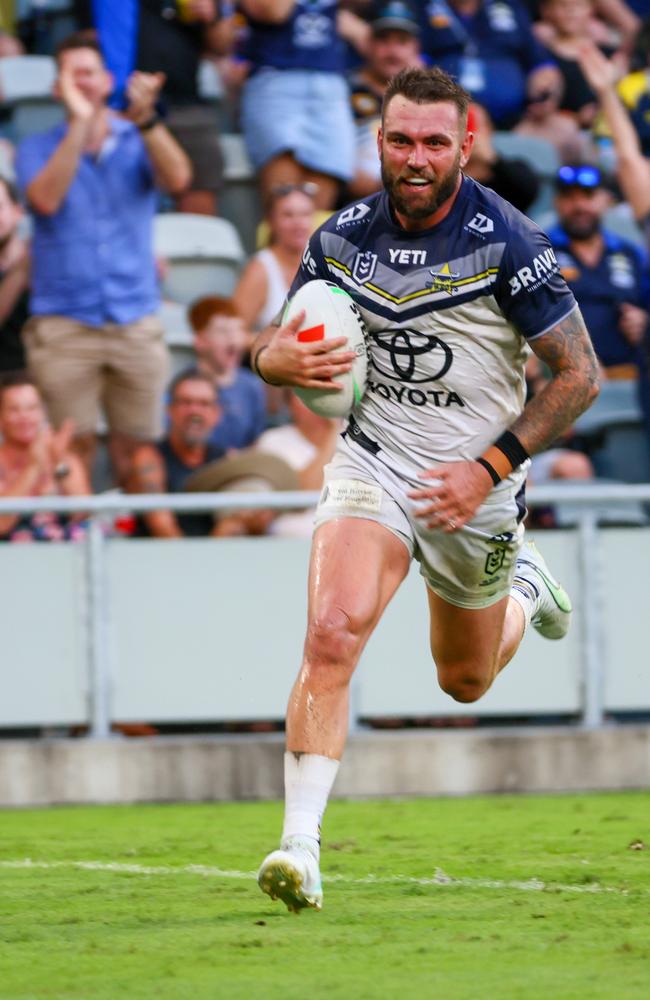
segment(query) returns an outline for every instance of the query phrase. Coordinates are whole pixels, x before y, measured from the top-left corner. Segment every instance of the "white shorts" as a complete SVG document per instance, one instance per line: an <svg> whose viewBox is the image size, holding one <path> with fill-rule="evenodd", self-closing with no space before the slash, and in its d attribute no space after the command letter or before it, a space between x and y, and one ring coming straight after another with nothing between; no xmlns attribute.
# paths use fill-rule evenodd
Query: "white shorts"
<svg viewBox="0 0 650 1000"><path fill-rule="evenodd" d="M383 525L400 538L420 565L420 572L433 592L449 603L460 607L474 609L490 606L509 594L514 573L517 555L523 542L524 529L520 519L522 514L512 488L498 489L490 494L471 522L452 534L430 528L414 515L418 504L406 496L411 489L421 487L422 483L401 478L378 457L341 437L333 459L325 469L324 485L315 518L315 526L340 517L354 517L371 520Z"/></svg>

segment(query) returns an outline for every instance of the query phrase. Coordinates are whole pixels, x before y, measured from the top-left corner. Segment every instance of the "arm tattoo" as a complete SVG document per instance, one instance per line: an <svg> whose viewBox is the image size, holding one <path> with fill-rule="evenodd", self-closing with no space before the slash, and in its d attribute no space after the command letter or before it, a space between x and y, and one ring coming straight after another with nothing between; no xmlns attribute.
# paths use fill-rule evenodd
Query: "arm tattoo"
<svg viewBox="0 0 650 1000"><path fill-rule="evenodd" d="M550 446L564 433L568 430L576 418L589 407L598 394L599 386L599 367L588 332L579 309L575 308L565 319L530 344L534 352L550 368L552 375L551 381L528 403L523 412L510 429L515 433L529 454L534 454Z"/></svg>

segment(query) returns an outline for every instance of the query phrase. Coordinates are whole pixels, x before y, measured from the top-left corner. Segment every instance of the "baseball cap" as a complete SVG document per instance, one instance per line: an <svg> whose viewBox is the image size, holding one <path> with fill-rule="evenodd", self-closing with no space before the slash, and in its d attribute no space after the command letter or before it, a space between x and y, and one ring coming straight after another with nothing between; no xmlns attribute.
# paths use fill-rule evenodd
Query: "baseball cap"
<svg viewBox="0 0 650 1000"><path fill-rule="evenodd" d="M565 165L559 168L555 178L555 187L560 190L572 187L577 187L590 190L605 186L605 182L602 173L598 167L591 165L579 165L575 166Z"/></svg>
<svg viewBox="0 0 650 1000"><path fill-rule="evenodd" d="M420 36L420 27L414 9L404 0L389 0L389 2L379 4L371 21L372 31L375 35L385 31L394 30L403 31L414 36Z"/></svg>

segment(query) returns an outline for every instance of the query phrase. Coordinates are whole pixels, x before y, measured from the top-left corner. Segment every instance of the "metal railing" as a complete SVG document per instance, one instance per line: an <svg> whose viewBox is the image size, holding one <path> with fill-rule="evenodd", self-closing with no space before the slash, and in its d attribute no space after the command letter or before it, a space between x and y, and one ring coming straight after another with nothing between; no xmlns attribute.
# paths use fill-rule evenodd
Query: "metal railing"
<svg viewBox="0 0 650 1000"><path fill-rule="evenodd" d="M106 537L105 527L107 516L126 512L139 513L164 509L176 512L214 512L237 509L303 509L317 504L319 492L295 492L263 493L214 493L136 495L113 493L84 497L0 498L0 515L13 514L28 515L46 511L60 514L83 513L88 516L89 526L85 542L86 575L88 586L88 659L90 670L90 735L95 738L107 738L110 733L111 718L109 698L111 672L109 648L107 545L112 541ZM628 507L631 502L650 504L650 484L608 484L564 483L534 487L527 492L527 503L532 507L561 504L575 509L580 561L579 576L583 609L580 670L582 693L581 724L586 728L595 728L603 724L604 663L599 608L599 523L604 505L612 509Z"/></svg>

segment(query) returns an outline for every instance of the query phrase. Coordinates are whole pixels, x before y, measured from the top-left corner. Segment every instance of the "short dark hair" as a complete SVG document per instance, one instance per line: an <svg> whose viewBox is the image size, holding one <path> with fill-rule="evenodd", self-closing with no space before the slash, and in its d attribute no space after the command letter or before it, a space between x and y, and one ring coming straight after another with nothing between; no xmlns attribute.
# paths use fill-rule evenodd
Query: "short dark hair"
<svg viewBox="0 0 650 1000"><path fill-rule="evenodd" d="M168 393L169 402L173 403L179 386L186 382L202 382L209 385L214 394L215 402L218 402L218 390L216 385L210 376L196 368L191 368L180 372L174 377L170 383Z"/></svg>
<svg viewBox="0 0 650 1000"><path fill-rule="evenodd" d="M39 387L37 383L27 372L16 371L14 372L6 373L0 377L0 408L2 405L6 394L10 389L30 386L37 390L38 394L42 402L42 395Z"/></svg>
<svg viewBox="0 0 650 1000"><path fill-rule="evenodd" d="M0 175L0 182L4 187L9 198L14 205L20 205L21 201L17 186L12 180L1 174Z"/></svg>
<svg viewBox="0 0 650 1000"><path fill-rule="evenodd" d="M94 30L90 29L75 32L63 38L58 44L55 49L55 58L58 65L61 61L61 57L65 52L80 49L90 49L97 53L103 65L105 65L105 61L103 52L97 37L97 33Z"/></svg>
<svg viewBox="0 0 650 1000"><path fill-rule="evenodd" d="M385 116L387 107L394 97L400 95L417 104L425 104L447 101L456 105L461 122L465 122L471 98L469 94L454 78L438 67L429 68L406 68L392 78L384 95L382 109L382 122Z"/></svg>

